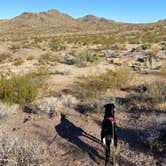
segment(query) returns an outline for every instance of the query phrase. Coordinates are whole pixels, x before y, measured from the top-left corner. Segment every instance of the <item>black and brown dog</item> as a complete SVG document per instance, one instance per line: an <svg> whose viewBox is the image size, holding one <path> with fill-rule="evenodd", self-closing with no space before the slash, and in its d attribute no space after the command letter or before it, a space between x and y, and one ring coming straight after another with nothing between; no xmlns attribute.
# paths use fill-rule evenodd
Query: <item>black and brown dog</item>
<svg viewBox="0 0 166 166"><path fill-rule="evenodd" d="M105 108L105 112L104 119L102 123L101 138L102 143L105 148L105 156L106 156L105 160L105 164L106 166L109 160L110 154L110 146L113 147L117 147L117 142L116 125L116 121L114 115L116 109L114 104L107 104L103 107Z"/></svg>

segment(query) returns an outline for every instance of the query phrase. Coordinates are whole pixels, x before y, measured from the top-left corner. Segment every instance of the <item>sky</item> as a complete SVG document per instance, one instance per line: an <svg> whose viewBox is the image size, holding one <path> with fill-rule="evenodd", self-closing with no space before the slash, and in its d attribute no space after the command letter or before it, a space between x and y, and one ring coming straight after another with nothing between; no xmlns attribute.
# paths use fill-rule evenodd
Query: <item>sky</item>
<svg viewBox="0 0 166 166"><path fill-rule="evenodd" d="M166 0L0 0L0 19L9 19L14 17L22 13L23 12L37 12L46 11L50 9L56 9L64 13L66 13L70 15L75 18L77 18L88 14L92 14L100 17L104 17L108 19L111 19L116 21L132 23L145 23L154 22L158 20L166 19Z"/></svg>

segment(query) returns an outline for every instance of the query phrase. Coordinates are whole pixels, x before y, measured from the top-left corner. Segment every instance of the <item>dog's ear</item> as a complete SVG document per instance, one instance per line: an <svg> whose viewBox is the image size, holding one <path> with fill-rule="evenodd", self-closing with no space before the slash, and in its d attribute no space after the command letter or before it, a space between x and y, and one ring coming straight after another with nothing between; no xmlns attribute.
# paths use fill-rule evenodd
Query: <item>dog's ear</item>
<svg viewBox="0 0 166 166"><path fill-rule="evenodd" d="M66 117L66 115L62 113L61 114L61 120L65 119Z"/></svg>
<svg viewBox="0 0 166 166"><path fill-rule="evenodd" d="M103 106L105 107L104 108L106 109L107 108L107 104Z"/></svg>

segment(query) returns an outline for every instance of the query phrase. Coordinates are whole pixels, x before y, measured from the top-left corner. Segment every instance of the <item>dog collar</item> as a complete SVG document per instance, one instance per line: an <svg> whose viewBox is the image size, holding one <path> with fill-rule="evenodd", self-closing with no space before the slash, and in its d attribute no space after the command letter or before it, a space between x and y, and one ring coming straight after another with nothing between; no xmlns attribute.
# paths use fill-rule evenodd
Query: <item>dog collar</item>
<svg viewBox="0 0 166 166"><path fill-rule="evenodd" d="M114 123L116 123L116 119L112 117L110 117L106 118Z"/></svg>

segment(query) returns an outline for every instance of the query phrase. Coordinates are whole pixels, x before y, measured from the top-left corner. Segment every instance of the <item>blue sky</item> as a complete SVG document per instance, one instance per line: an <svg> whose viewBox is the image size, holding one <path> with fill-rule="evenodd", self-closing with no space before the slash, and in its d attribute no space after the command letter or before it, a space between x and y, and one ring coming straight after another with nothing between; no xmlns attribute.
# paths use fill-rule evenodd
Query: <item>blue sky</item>
<svg viewBox="0 0 166 166"><path fill-rule="evenodd" d="M68 14L74 17L75 18L89 14L91 14L115 20L117 21L128 22L138 23L153 22L162 19L166 19L166 0L0 0L0 19L11 18L16 16L26 11L27 12L35 12L46 11L50 9L56 9L60 11Z"/></svg>

